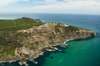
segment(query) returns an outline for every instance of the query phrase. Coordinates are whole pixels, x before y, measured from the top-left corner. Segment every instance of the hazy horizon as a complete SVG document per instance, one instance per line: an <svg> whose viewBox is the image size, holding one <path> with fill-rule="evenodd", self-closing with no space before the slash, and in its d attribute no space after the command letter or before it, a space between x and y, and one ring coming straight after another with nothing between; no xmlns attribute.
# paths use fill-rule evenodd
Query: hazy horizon
<svg viewBox="0 0 100 66"><path fill-rule="evenodd" d="M25 17L35 19L39 19L43 17L43 18L47 16L50 16L48 17L53 19L57 17L64 18L94 18L92 19L99 18L100 16L100 15L96 15L82 14L58 14L50 13L52 14L48 13L34 13L30 14L32 13L28 14L24 14L20 13L22 14L10 14L0 15L0 19L15 19Z"/></svg>

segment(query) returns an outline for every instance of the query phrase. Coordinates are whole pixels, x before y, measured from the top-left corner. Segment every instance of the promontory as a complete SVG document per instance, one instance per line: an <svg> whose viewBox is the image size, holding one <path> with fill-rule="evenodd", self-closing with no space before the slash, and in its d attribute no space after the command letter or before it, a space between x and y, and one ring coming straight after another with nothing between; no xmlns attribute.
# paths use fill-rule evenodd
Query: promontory
<svg viewBox="0 0 100 66"><path fill-rule="evenodd" d="M85 39L94 37L96 34L96 33L90 30L74 26L68 24L56 23L52 23L42 22L42 21L38 19L33 19L24 17L22 18L21 18L13 20L0 20L0 61L3 62L14 62L18 60L21 61L18 63L22 64L26 64L26 61L29 60L36 62L34 60L38 58L38 57L42 55L47 51L53 51L60 50L56 47L58 46L63 47L67 47L67 44L63 43L66 41L66 42L72 40Z"/></svg>

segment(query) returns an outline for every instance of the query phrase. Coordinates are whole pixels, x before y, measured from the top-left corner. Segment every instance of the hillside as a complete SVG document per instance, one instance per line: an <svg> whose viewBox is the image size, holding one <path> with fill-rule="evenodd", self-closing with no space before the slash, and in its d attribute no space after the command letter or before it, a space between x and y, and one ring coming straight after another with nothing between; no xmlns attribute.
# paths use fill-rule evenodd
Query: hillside
<svg viewBox="0 0 100 66"><path fill-rule="evenodd" d="M24 18L13 20L0 20L1 24L0 25L1 32L0 33L0 61L4 61L19 60L22 62L19 64L26 64L26 60L30 60L30 58L34 60L35 59L39 57L39 56L44 54L44 52L49 51L54 51L58 50L57 46L64 47L68 46L67 45L63 43L66 41L72 40L81 39L91 38L95 36L95 32L93 32L89 30L73 26L69 25L67 25L59 23L44 23L39 20L29 19L31 18L25 18L24 16Z"/></svg>

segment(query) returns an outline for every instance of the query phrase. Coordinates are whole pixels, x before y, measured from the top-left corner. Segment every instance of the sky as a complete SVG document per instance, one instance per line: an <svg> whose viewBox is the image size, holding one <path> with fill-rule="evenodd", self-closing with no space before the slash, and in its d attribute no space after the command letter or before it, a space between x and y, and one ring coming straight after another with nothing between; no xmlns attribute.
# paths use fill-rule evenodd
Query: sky
<svg viewBox="0 0 100 66"><path fill-rule="evenodd" d="M57 13L66 14L87 14L100 15L100 0L0 0L0 14L15 14L20 13L18 14L23 13L55 13L59 14Z"/></svg>

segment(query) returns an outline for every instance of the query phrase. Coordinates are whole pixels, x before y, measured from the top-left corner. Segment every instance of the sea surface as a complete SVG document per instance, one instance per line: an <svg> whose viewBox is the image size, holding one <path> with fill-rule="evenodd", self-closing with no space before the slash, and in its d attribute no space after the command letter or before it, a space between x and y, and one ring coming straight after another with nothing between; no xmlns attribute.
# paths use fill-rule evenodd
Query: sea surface
<svg viewBox="0 0 100 66"><path fill-rule="evenodd" d="M55 51L57 52L46 53L43 57L39 59L39 63L40 64L36 65L31 62L27 62L29 63L29 66L100 66L100 16L98 15L78 15L62 14L30 14L28 15L9 15L6 17L11 17L15 18L24 16L33 18L38 19L40 19L44 21L45 22L58 22L62 23L69 24L85 28L95 31L97 34L98 35L94 38L86 40L77 41L73 41L66 43L69 44L69 47L65 49L63 49L63 52L59 52ZM19 66L19 64L17 63L13 63L11 64L8 63L4 64L0 64L0 66Z"/></svg>

